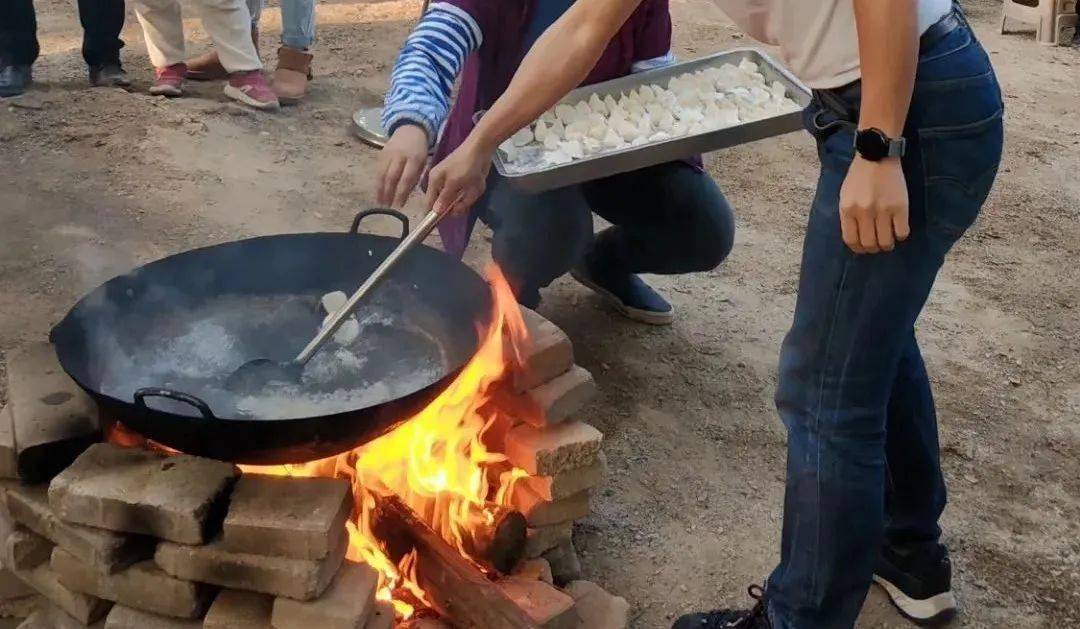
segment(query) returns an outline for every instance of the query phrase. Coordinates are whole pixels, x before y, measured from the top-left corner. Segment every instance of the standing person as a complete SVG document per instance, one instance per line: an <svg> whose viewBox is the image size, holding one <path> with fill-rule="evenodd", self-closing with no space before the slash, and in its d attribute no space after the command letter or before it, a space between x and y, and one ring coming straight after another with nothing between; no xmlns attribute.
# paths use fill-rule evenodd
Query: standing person
<svg viewBox="0 0 1080 629"><path fill-rule="evenodd" d="M468 217L451 217L439 224L445 248L454 255L462 255L476 218L482 219L493 229L492 252L521 304L534 308L541 302L540 290L568 271L626 317L651 325L668 325L675 315L671 305L636 275L640 273L678 274L714 269L728 256L734 240L734 220L731 209L714 181L702 171L699 160L669 163L538 194L522 193L493 175L490 194L472 207ZM436 164L465 140L473 126L474 114L490 106L506 87L531 44L573 4L573 0L448 0L434 3L406 41L395 66L383 113L383 126L391 135L377 166L378 201L383 204L401 206L419 180L433 145ZM611 40L604 54L594 59L584 83L595 83L671 62L671 22L667 0L646 0ZM593 211L614 225L593 237ZM459 78L462 86L451 106L452 86Z"/></svg>
<svg viewBox="0 0 1080 629"><path fill-rule="evenodd" d="M84 31L82 49L82 55L88 67L89 81L92 86L129 86L130 81L121 64L120 51L124 44L119 37L125 21L124 0L79 0L78 5L80 20ZM23 93L32 81L32 66L40 53L36 32L36 18L33 0L0 0L0 96L13 96Z"/></svg>
<svg viewBox="0 0 1080 629"><path fill-rule="evenodd" d="M285 105L298 103L306 96L307 86L312 77L311 66L314 57L309 48L314 44L316 21L315 0L281 0L282 33L277 55L277 66L272 77L272 87L278 96L280 102ZM217 51L210 51L188 61L188 78L195 80L212 80L224 78L226 74ZM251 37L257 48L261 15L266 0L246 0L251 16Z"/></svg>
<svg viewBox="0 0 1080 629"><path fill-rule="evenodd" d="M808 220L794 321L781 349L776 407L789 432L781 559L752 610L719 610L685 616L675 622L676 629L775 627L809 629L853 626L872 580L882 585L902 614L922 624L941 621L955 615L950 562L938 522L946 502L933 397L914 327L948 251L974 222L991 189L1003 150L1002 97L990 60L957 7L944 0L716 0L737 23L758 39L779 45L785 62L816 94L804 118L817 143L822 170ZM636 0L580 0L534 46L507 90L458 150L430 173L428 205L447 212L481 194L493 149L573 87L636 5Z"/></svg>
<svg viewBox="0 0 1080 629"><path fill-rule="evenodd" d="M250 35L250 16L242 0L199 0L200 12L204 27L219 51L228 77L225 94L231 98L255 108L265 110L276 109L280 106L276 95L267 83L262 73L262 65ZM185 61L185 38L182 19L180 0L134 0L135 12L142 26L151 62L155 68L155 80L149 90L151 94L175 97L183 95L183 84L188 71Z"/></svg>

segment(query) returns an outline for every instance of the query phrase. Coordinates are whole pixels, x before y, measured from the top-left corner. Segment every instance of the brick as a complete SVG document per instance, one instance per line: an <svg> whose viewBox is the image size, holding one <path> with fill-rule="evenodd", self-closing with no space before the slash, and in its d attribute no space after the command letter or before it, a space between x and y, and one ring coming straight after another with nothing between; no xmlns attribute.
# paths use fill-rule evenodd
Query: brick
<svg viewBox="0 0 1080 629"><path fill-rule="evenodd" d="M579 411L596 396L597 387L591 373L582 367L574 366L570 371L527 392L528 397L541 409L539 414L528 413L523 415L524 420L536 426L547 426L563 422Z"/></svg>
<svg viewBox="0 0 1080 629"><path fill-rule="evenodd" d="M529 526L534 527L549 526L565 522L571 522L588 516L590 512L589 494L587 490L558 501L548 501L533 492L528 487L520 486L515 488L511 496L511 503L513 507L524 515Z"/></svg>
<svg viewBox="0 0 1080 629"><path fill-rule="evenodd" d="M49 562L44 562L30 570L23 570L13 569L16 575L48 600L68 614L84 624L95 622L105 616L113 603L86 594L72 591L61 583L58 574L52 570ZM11 539L9 538L9 551Z"/></svg>
<svg viewBox="0 0 1080 629"><path fill-rule="evenodd" d="M51 558L51 569L58 574L61 583L70 589L137 609L165 616L194 619L203 616L215 591L209 586L176 579L166 574L152 561L144 561L111 575L101 573L88 566L63 549L54 548Z"/></svg>
<svg viewBox="0 0 1080 629"><path fill-rule="evenodd" d="M40 341L8 356L8 406L12 416L17 454L19 476L29 482L39 482L50 478L65 468L87 447L100 439L97 407L85 392L63 371L50 344Z"/></svg>
<svg viewBox="0 0 1080 629"><path fill-rule="evenodd" d="M0 411L0 478L9 479L19 479L17 451L14 436L14 421L12 412L9 406L4 406Z"/></svg>
<svg viewBox="0 0 1080 629"><path fill-rule="evenodd" d="M525 558L538 558L544 553L557 546L565 540L570 540L572 533L572 522L566 522L550 526L528 528L524 553Z"/></svg>
<svg viewBox="0 0 1080 629"><path fill-rule="evenodd" d="M30 570L49 560L53 545L48 540L28 531L21 529L16 529L7 538L3 564L15 572Z"/></svg>
<svg viewBox="0 0 1080 629"><path fill-rule="evenodd" d="M222 499L239 472L232 464L186 455L169 456L147 450L98 443L91 447L51 482L49 489L49 502L56 515L66 521L116 531L150 535L178 543L199 544L206 542L208 531L220 523Z"/></svg>
<svg viewBox="0 0 1080 629"><path fill-rule="evenodd" d="M234 590L223 590L217 597L207 613L203 623L204 629L272 629L271 616L274 601L273 597L258 593ZM314 626L307 629L315 629Z"/></svg>
<svg viewBox="0 0 1080 629"><path fill-rule="evenodd" d="M35 589L35 594L23 597L0 601L0 618L27 618L36 610L47 604L47 599L37 594Z"/></svg>
<svg viewBox="0 0 1080 629"><path fill-rule="evenodd" d="M4 601L21 598L33 595L37 592L31 588L20 579L9 569L5 567L0 570L0 601Z"/></svg>
<svg viewBox="0 0 1080 629"><path fill-rule="evenodd" d="M545 559L540 558L522 560L514 569L510 575L518 578L539 580L550 584L554 583L550 565Z"/></svg>
<svg viewBox="0 0 1080 629"><path fill-rule="evenodd" d="M535 559L562 543L573 533L573 522L565 522L549 526L540 526L529 528L525 531L525 557L529 559Z"/></svg>
<svg viewBox="0 0 1080 629"><path fill-rule="evenodd" d="M543 557L548 560L551 566L555 585L562 585L580 579L581 575L581 565L571 538L561 542L554 548L544 553Z"/></svg>
<svg viewBox="0 0 1080 629"><path fill-rule="evenodd" d="M497 582L499 588L524 611L542 629L574 629L577 625L577 616L574 610L574 599L553 586L542 581L512 577L507 577Z"/></svg>
<svg viewBox="0 0 1080 629"><path fill-rule="evenodd" d="M552 476L564 470L586 467L596 462L600 449L603 436L596 428L581 422L567 422L542 429L529 425L519 425L508 433L506 441L506 454L510 462L532 475L541 476Z"/></svg>
<svg viewBox="0 0 1080 629"><path fill-rule="evenodd" d="M364 626L375 604L374 598L378 582L378 573L367 564L345 561L327 591L315 601L303 602L287 598L277 598L273 607L272 625L276 629L310 629L315 626L324 629L354 629Z"/></svg>
<svg viewBox="0 0 1080 629"><path fill-rule="evenodd" d="M148 537L121 534L102 529L64 522L53 513L48 501L48 489L46 485L8 487L5 492L4 503L15 521L59 546L96 570L105 573L112 573L131 565L137 561L152 558L157 541Z"/></svg>
<svg viewBox="0 0 1080 629"><path fill-rule="evenodd" d="M39 606L23 624L19 625L19 629L85 629L87 625L72 617L56 606L46 602ZM104 620L100 620L89 626L98 629L104 628Z"/></svg>
<svg viewBox="0 0 1080 629"><path fill-rule="evenodd" d="M575 601L575 606L580 623L579 627L591 629L626 629L629 621L629 614L630 606L624 598L611 595L598 585L587 581L574 581L566 586L566 591Z"/></svg>
<svg viewBox="0 0 1080 629"><path fill-rule="evenodd" d="M305 559L322 559L342 543L345 535L345 523L352 511L351 485L346 479L280 477L245 474L237 483L233 491L223 526L223 545L226 549L237 552Z"/></svg>
<svg viewBox="0 0 1080 629"><path fill-rule="evenodd" d="M606 457L601 450L593 463L584 467L564 470L559 472L552 476L531 476L520 479L518 483L527 487L546 500L560 500L597 486L602 482L607 472Z"/></svg>
<svg viewBox="0 0 1080 629"><path fill-rule="evenodd" d="M202 620L191 620L166 617L130 608L120 605L115 605L108 615L105 621L104 629L200 629L204 626Z"/></svg>
<svg viewBox="0 0 1080 629"><path fill-rule="evenodd" d="M167 573L177 578L213 584L228 588L257 592L301 600L314 600L324 593L341 566L347 545L345 541L326 558L321 560L303 560L232 552L225 550L218 539L206 546L191 546L165 542L159 544L155 556L156 563Z"/></svg>
<svg viewBox="0 0 1080 629"><path fill-rule="evenodd" d="M569 338L560 328L532 310L522 306L521 310L528 334L528 343L522 349L521 364L513 373L513 385L515 392L522 393L541 385L569 371L574 364L573 346Z"/></svg>
<svg viewBox="0 0 1080 629"><path fill-rule="evenodd" d="M364 629L393 629L395 616L392 605L388 602L380 601L376 605L365 626Z"/></svg>

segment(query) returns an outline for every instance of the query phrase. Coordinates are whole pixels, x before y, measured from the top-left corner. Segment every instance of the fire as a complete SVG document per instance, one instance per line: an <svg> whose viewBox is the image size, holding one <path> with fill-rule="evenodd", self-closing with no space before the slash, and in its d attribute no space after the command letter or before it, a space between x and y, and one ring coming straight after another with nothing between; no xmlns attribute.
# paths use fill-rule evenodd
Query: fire
<svg viewBox="0 0 1080 629"><path fill-rule="evenodd" d="M498 442L498 432L507 430L516 418L511 413L529 412L520 408L511 409L495 401L498 383L521 361L521 349L527 341L527 330L514 296L498 269L492 266L487 273L494 299L494 315L489 326L481 331L481 347L451 385L426 409L375 441L333 458L299 465L273 466L241 466L245 472L297 476L334 476L348 478L352 484L356 507L353 520L348 523L349 559L366 562L382 574L379 599L393 601L400 616L411 616L413 606L393 594L408 591L416 601L427 603L414 577L415 554L410 553L396 565L383 554L371 531L370 521L375 495L396 494L453 547L470 559L470 541L476 533L494 526L498 506L508 506L515 481L527 474L507 463L505 456L488 448L487 443Z"/></svg>

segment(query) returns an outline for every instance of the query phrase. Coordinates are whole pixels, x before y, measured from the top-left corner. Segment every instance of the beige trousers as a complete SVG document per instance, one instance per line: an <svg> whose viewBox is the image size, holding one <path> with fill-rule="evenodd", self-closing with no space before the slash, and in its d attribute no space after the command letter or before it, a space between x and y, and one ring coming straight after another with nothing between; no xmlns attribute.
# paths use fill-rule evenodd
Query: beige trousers
<svg viewBox="0 0 1080 629"><path fill-rule="evenodd" d="M203 25L215 47L223 67L229 72L261 69L262 65L252 40L251 32L252 24L249 12L244 0L192 0L191 4L198 4ZM181 11L181 2L186 0L134 0L132 4L143 30L149 55L152 65L159 68L186 61L185 41Z"/></svg>

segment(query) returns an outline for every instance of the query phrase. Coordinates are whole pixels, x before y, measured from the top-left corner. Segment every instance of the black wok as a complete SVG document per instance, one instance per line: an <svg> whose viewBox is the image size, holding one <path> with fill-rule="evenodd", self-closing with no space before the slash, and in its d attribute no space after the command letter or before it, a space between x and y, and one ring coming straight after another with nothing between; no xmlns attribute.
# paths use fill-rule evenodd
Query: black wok
<svg viewBox="0 0 1080 629"><path fill-rule="evenodd" d="M339 290L350 294L398 244L395 238L357 233L361 220L372 213L396 216L408 234L408 219L391 209L360 212L348 233L309 233L259 237L193 250L153 262L103 284L80 300L50 334L62 367L100 404L103 414L160 443L188 453L241 463L272 464L308 461L337 454L374 439L423 409L445 389L476 351L493 309L488 283L462 262L436 249L421 246L404 258L368 303L357 310L362 332L353 345L322 349L312 362L302 384L257 398L237 398L224 390L223 379L244 361L263 355L280 361L292 358L323 321L317 304L324 293Z"/></svg>

